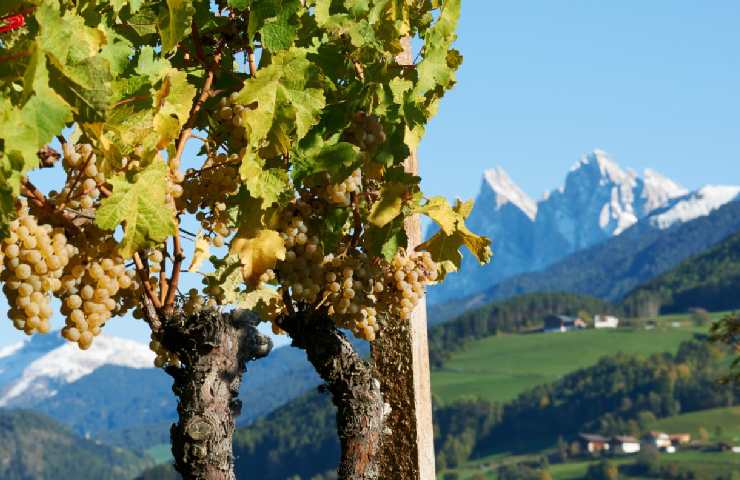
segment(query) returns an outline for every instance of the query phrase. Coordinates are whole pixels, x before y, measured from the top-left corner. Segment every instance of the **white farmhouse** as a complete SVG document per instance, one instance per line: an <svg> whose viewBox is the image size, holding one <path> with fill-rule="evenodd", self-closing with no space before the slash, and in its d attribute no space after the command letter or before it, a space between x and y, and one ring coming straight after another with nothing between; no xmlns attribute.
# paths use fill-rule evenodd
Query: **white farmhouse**
<svg viewBox="0 0 740 480"><path fill-rule="evenodd" d="M640 442L636 438L629 436L614 436L611 441L611 450L616 454L632 454L636 453L640 451Z"/></svg>
<svg viewBox="0 0 740 480"><path fill-rule="evenodd" d="M594 315L594 328L598 329L607 328L617 328L619 324L619 320L617 317L606 315Z"/></svg>

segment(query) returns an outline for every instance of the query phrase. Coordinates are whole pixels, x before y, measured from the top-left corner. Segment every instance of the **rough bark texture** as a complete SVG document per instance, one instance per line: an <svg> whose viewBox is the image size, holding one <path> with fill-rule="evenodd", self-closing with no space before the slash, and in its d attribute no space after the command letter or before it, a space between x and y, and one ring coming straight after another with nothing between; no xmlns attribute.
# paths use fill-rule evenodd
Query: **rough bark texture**
<svg viewBox="0 0 740 480"><path fill-rule="evenodd" d="M291 336L294 346L305 350L309 360L325 382L337 409L337 425L341 446L341 457L338 472L340 480L375 480L392 478L381 475L377 456L384 430L384 421L387 407L383 400L379 382L373 376L373 368L355 352L351 344L327 316L319 314L309 315L298 313L285 320L281 325Z"/></svg>
<svg viewBox="0 0 740 480"><path fill-rule="evenodd" d="M234 480L232 441L236 418L241 410L241 402L236 398L247 361L267 355L272 347L271 341L256 330L256 320L248 313L223 314L210 310L205 310L190 317L176 315L165 320L162 325L160 337L162 344L172 352L176 353L182 362L181 368L168 367L167 371L174 379L173 390L179 400L178 406L179 422L171 427L172 451L175 461L175 467L185 480Z"/></svg>

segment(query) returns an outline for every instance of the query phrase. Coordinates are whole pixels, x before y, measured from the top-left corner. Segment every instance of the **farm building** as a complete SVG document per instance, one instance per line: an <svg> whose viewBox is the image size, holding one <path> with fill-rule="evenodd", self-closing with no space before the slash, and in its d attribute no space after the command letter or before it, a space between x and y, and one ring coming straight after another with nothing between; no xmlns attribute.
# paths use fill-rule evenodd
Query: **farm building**
<svg viewBox="0 0 740 480"><path fill-rule="evenodd" d="M617 328L619 324L619 320L617 317L606 315L595 315L594 318L594 328L598 329L607 328Z"/></svg>
<svg viewBox="0 0 740 480"><path fill-rule="evenodd" d="M636 438L629 436L616 436L611 439L610 445L611 447L610 449L616 454L631 454L636 453L640 451L640 442Z"/></svg>
<svg viewBox="0 0 740 480"><path fill-rule="evenodd" d="M549 315L545 318L544 327L544 332L552 333L553 332L565 332L577 329L584 329L588 325L581 319L564 315Z"/></svg>
<svg viewBox="0 0 740 480"><path fill-rule="evenodd" d="M588 452L593 454L602 452L609 451L610 448L609 439L600 435L592 434L579 434L579 438L581 445L582 449Z"/></svg>
<svg viewBox="0 0 740 480"><path fill-rule="evenodd" d="M652 445L658 449L664 449L668 447L672 446L671 439L669 435L663 432L658 432L652 431L645 435L644 439L644 443L648 445Z"/></svg>

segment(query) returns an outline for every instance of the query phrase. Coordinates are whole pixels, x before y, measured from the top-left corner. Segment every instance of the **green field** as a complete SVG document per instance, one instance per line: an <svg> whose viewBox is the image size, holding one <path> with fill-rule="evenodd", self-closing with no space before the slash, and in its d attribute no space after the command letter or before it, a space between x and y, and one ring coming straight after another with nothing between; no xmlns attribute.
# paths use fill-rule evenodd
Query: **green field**
<svg viewBox="0 0 740 480"><path fill-rule="evenodd" d="M680 328L662 327L652 330L634 329L600 330L587 330L564 333L539 333L495 336L472 342L462 351L453 355L443 368L432 373L433 392L445 402L466 396L476 396L495 401L509 401L523 391L541 384L551 382L574 370L593 365L602 357L619 353L647 355L662 352L674 352L679 344L693 335L694 330L683 321ZM674 318L679 321L685 320L685 316Z"/></svg>
<svg viewBox="0 0 740 480"><path fill-rule="evenodd" d="M740 406L724 408L719 408L684 414L659 420L652 424L650 429L675 433L685 432L691 433L693 439L699 439L699 431L702 427L709 435L709 441L720 441L740 443Z"/></svg>

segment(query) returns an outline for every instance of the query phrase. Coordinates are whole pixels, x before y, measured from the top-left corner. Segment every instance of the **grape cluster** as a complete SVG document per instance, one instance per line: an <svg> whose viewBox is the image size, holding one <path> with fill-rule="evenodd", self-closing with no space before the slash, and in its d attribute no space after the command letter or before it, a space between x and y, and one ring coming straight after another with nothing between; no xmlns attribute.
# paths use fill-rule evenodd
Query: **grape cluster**
<svg viewBox="0 0 740 480"><path fill-rule="evenodd" d="M226 238L232 234L227 207L223 200L226 196L234 194L238 191L240 185L238 167L240 163L239 156L235 154L231 155L219 154L209 156L199 171L189 169L182 184L185 193L179 199L181 209L185 209L191 214L195 214L197 219L205 230L213 234L210 238L213 245L217 247L223 246Z"/></svg>
<svg viewBox="0 0 740 480"><path fill-rule="evenodd" d="M246 130L243 125L243 115L246 109L243 105L235 103L238 93L233 93L228 97L221 98L218 104L218 109L216 113L218 120L225 123L224 128L221 130L228 136L220 140L228 140L232 151L237 151L244 147L247 143Z"/></svg>
<svg viewBox="0 0 740 480"><path fill-rule="evenodd" d="M62 280L64 288L60 296L63 302L61 311L66 318L66 325L62 330L62 334L67 340L77 343L81 349L86 350L92 345L93 339L101 333L101 328L112 316L124 313L134 305L138 295L139 285L134 271L125 269L123 258L113 253L109 242L105 242L102 248L86 259L72 266Z"/></svg>
<svg viewBox="0 0 740 480"><path fill-rule="evenodd" d="M163 368L168 366L181 367L181 362L177 354L171 352L163 346L154 333L152 333L150 339L149 347L156 355L154 362L155 368Z"/></svg>
<svg viewBox="0 0 740 480"><path fill-rule="evenodd" d="M29 214L27 207L23 205L18 213L18 218L10 223L10 235L2 241L3 262L6 268L2 271L3 289L11 307L8 315L16 328L30 335L36 332L47 333L50 328L49 324L53 311L49 303L51 293L58 291L62 286L61 278L65 267L77 250L68 242L63 230L53 228L49 225L39 225L35 217Z"/></svg>
<svg viewBox="0 0 740 480"><path fill-rule="evenodd" d="M311 207L316 199L311 199L310 195L305 195L288 208L279 228L286 248L285 259L277 264L274 274L281 282L280 293L288 293L296 309L308 309L323 308L339 327L351 329L356 336L370 341L374 340L379 330L378 311L386 311L403 320L408 320L423 294L425 285L435 281L437 277L437 266L428 253L408 252L402 250L389 262L384 259L371 257L358 246L340 242L339 254L326 253L317 236L311 234L310 225L315 224L316 210ZM269 305L262 305L262 313L266 319L273 321L273 329L279 333L279 318L286 310L281 301L275 300ZM267 272L267 276L272 277L273 272Z"/></svg>
<svg viewBox="0 0 740 480"><path fill-rule="evenodd" d="M66 142L63 146L64 156L63 164L67 175L67 182L60 193L50 195L54 201L63 203L74 209L92 209L100 196L100 191L98 187L105 182L105 176L98 168L96 155L90 144L78 144L73 146Z"/></svg>
<svg viewBox="0 0 740 480"><path fill-rule="evenodd" d="M360 169L356 169L347 179L338 184L329 183L326 187L326 191L325 195L329 202L329 203L342 206L350 206L351 204L352 194L358 193L362 188L362 177Z"/></svg>
<svg viewBox="0 0 740 480"><path fill-rule="evenodd" d="M347 132L350 141L362 150L367 152L375 150L386 141L386 136L379 117L375 115L370 115L361 111L355 113L352 118L352 123Z"/></svg>

